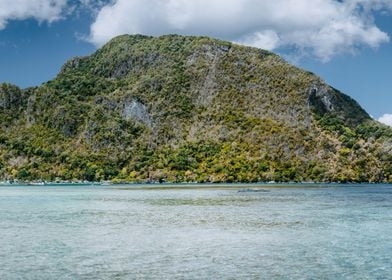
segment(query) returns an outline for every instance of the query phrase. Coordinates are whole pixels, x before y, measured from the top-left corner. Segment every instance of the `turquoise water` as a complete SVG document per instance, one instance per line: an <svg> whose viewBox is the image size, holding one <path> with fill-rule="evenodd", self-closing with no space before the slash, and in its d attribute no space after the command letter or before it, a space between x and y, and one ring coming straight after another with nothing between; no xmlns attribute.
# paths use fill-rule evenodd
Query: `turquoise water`
<svg viewBox="0 0 392 280"><path fill-rule="evenodd" d="M353 186L302 188L298 186L289 188L272 188L267 192L238 192L238 188L187 189L181 188L173 189L122 187L47 187L0 187L0 279L336 279L392 279L392 186L382 185L362 186Z"/></svg>

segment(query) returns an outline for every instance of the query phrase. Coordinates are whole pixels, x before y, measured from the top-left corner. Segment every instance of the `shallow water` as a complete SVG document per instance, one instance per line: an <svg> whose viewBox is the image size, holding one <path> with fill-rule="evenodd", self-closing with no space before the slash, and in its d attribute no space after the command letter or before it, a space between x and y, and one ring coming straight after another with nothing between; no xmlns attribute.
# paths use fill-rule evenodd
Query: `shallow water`
<svg viewBox="0 0 392 280"><path fill-rule="evenodd" d="M392 186L382 185L365 186L271 188L269 192L240 192L235 188L188 189L184 188L173 189L122 187L0 187L0 279L392 279Z"/></svg>

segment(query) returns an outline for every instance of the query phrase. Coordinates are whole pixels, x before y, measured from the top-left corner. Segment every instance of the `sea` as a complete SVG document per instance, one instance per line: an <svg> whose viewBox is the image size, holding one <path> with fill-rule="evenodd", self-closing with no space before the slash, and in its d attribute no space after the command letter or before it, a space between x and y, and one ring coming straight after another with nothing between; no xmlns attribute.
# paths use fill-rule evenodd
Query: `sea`
<svg viewBox="0 0 392 280"><path fill-rule="evenodd" d="M255 279L392 279L392 185L341 184L329 185L307 184L283 185L120 185L102 186L72 185L18 186L0 186L0 279L8 280L19 279Z"/></svg>

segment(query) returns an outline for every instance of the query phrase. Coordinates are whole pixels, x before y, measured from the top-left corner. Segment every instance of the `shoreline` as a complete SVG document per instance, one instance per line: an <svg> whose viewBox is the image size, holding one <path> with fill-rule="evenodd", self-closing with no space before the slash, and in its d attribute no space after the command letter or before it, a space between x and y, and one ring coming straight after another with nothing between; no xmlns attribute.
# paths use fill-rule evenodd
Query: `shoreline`
<svg viewBox="0 0 392 280"><path fill-rule="evenodd" d="M273 188L320 188L347 187L374 186L379 185L392 186L392 183L372 182L345 182L347 183L339 182L267 182L245 183L212 183L210 182L206 183L188 182L174 183L164 182L166 183L152 182L135 183L133 182L89 182L85 181L77 182L14 182L0 181L0 187L98 187L107 187L115 189L181 189L242 189L246 188L250 189Z"/></svg>

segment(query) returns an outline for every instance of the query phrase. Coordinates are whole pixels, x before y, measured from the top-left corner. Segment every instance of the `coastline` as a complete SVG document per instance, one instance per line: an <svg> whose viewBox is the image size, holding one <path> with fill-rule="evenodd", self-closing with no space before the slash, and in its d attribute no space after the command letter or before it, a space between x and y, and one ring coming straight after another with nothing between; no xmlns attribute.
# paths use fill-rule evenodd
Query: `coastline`
<svg viewBox="0 0 392 280"><path fill-rule="evenodd" d="M264 188L329 188L345 186L359 187L364 186L375 186L379 185L386 186L392 186L392 183L374 182L296 182L270 182L240 183L233 183L223 182L215 183L209 182L205 183L191 182L181 182L177 183L167 182L162 183L156 182L107 182L109 181L101 182L78 181L70 182L49 182L43 181L21 182L0 181L0 187L79 187L107 187L115 189L194 189L234 189L257 190Z"/></svg>

